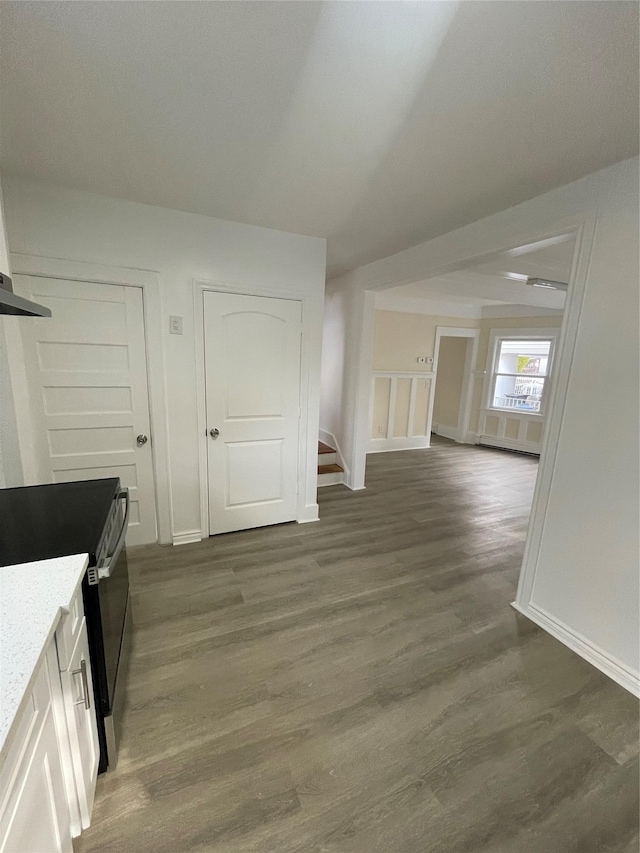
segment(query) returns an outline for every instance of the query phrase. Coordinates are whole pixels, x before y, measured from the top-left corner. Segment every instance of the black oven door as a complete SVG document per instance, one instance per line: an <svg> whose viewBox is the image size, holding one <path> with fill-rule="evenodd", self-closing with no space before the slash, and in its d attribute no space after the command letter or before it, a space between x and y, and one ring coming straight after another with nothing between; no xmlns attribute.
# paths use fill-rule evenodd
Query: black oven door
<svg viewBox="0 0 640 853"><path fill-rule="evenodd" d="M122 715L122 701L127 675L131 636L131 614L129 600L129 581L126 549L124 542L128 520L128 500L126 512L119 499L110 525L111 533L104 558L98 561L97 569L98 583L85 588L85 607L88 611L87 616L94 677L94 693L96 700L100 754L99 773L115 766L117 757L117 746ZM126 497L124 491L119 497Z"/></svg>
<svg viewBox="0 0 640 853"><path fill-rule="evenodd" d="M123 546L109 577L101 579L98 586L100 614L103 641L106 676L106 694L103 698L103 712L110 715L113 709L119 671L119 665L128 607L129 591L129 582L126 550Z"/></svg>

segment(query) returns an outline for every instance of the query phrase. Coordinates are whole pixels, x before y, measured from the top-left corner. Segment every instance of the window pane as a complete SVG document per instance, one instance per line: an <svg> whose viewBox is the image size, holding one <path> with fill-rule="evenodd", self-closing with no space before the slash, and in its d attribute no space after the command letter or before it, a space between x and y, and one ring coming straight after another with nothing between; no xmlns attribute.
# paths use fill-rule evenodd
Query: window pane
<svg viewBox="0 0 640 853"><path fill-rule="evenodd" d="M551 340L504 340L500 342L496 372L503 373L521 374L527 376L546 376L547 372L551 345Z"/></svg>
<svg viewBox="0 0 640 853"><path fill-rule="evenodd" d="M497 374L496 378L495 389L492 405L498 408L511 409L519 411L539 412L541 400L545 379L538 377L524 374L515 376L506 376Z"/></svg>

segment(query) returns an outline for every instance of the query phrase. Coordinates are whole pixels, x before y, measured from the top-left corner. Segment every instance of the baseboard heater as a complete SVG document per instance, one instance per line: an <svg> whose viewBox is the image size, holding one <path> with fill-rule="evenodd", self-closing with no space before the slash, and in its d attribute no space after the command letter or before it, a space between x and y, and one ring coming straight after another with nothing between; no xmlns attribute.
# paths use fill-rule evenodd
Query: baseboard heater
<svg viewBox="0 0 640 853"><path fill-rule="evenodd" d="M531 450L514 448L495 443L492 443L497 440L492 437L488 437L480 436L476 445L477 446L500 451L539 458L541 453Z"/></svg>

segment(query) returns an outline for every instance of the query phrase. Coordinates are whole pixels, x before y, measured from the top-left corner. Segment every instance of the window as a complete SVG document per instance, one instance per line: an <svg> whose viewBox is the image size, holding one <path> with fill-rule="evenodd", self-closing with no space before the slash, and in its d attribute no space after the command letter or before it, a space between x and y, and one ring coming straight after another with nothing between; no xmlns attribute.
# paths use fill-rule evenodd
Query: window
<svg viewBox="0 0 640 853"><path fill-rule="evenodd" d="M523 413L541 413L545 385L549 374L553 350L554 338L514 339L496 337L494 363L489 404L489 408L507 410Z"/></svg>

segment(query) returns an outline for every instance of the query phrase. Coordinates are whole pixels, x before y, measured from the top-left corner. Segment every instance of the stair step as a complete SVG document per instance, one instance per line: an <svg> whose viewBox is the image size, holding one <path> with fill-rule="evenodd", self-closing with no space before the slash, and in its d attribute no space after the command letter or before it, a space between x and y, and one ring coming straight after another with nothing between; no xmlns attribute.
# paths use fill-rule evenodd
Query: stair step
<svg viewBox="0 0 640 853"><path fill-rule="evenodd" d="M336 453L335 449L326 444L321 441L318 441L318 454L323 454Z"/></svg>
<svg viewBox="0 0 640 853"><path fill-rule="evenodd" d="M340 466L336 464L330 464L326 465L318 465L318 475L333 473L343 473L344 469Z"/></svg>

